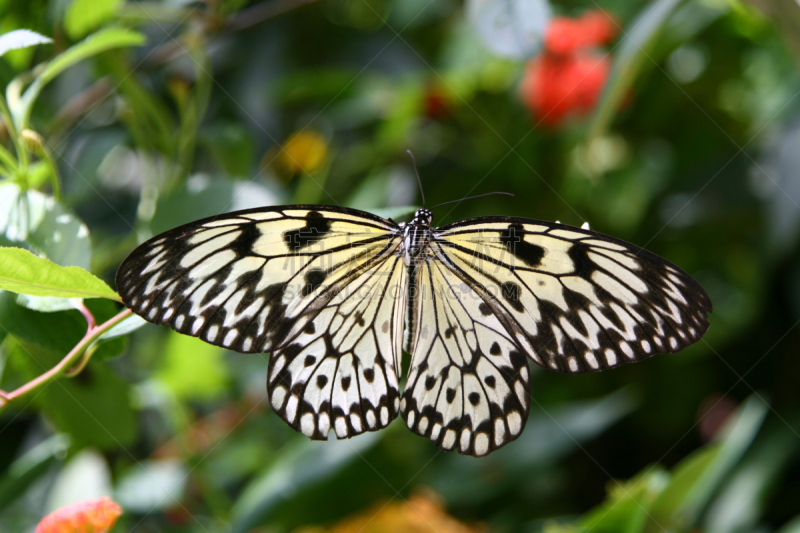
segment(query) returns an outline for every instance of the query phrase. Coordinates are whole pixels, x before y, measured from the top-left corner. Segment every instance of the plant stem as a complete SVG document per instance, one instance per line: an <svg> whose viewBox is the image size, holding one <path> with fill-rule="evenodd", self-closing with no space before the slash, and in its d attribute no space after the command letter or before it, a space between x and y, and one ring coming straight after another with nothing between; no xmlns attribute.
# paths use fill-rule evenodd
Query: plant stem
<svg viewBox="0 0 800 533"><path fill-rule="evenodd" d="M11 114L9 110L4 97L0 94L0 111L6 124L10 138L11 138L17 153L17 163L14 168L17 170L17 177L27 179L27 171L28 159L26 150L22 144Z"/></svg>
<svg viewBox="0 0 800 533"><path fill-rule="evenodd" d="M0 409L4 408L14 400L33 391L64 373L77 361L88 347L100 336L133 313L129 308L124 310L102 324L95 325L94 318L82 302L78 309L87 319L87 332L78 344L55 366L41 375L11 392L0 391Z"/></svg>
<svg viewBox="0 0 800 533"><path fill-rule="evenodd" d="M51 153L48 147L45 145L42 149L42 155L50 169L52 192L56 200L60 200L60 178L57 166L54 161Z"/></svg>

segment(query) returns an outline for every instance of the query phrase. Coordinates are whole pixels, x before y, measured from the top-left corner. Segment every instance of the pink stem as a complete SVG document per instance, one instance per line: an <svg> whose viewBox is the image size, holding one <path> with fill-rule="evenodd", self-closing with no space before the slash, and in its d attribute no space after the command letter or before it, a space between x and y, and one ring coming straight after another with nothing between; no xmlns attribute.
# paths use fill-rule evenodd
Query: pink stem
<svg viewBox="0 0 800 533"><path fill-rule="evenodd" d="M124 310L99 326L95 326L95 320L87 308L81 305L77 308L87 319L88 327L87 332L78 344L55 366L46 372L11 392L0 391L0 408L23 395L28 393L55 378L73 364L74 362L93 341L103 333L124 319L133 312L129 309Z"/></svg>

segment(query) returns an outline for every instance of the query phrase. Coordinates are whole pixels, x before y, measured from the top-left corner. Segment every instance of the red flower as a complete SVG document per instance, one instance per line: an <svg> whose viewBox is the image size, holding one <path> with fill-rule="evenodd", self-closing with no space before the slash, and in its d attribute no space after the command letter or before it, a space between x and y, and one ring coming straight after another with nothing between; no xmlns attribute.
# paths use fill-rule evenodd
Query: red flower
<svg viewBox="0 0 800 533"><path fill-rule="evenodd" d="M601 11L588 11L577 20L558 16L551 21L544 42L545 49L539 56L531 60L526 67L521 86L522 101L544 124L555 126L570 114L586 115L595 106L609 73L611 64L609 58L595 49L600 45L608 43L616 34L616 25L611 17Z"/></svg>
<svg viewBox="0 0 800 533"><path fill-rule="evenodd" d="M441 87L431 84L426 89L424 95L424 115L433 120L438 120L446 118L450 114L451 106L450 94Z"/></svg>
<svg viewBox="0 0 800 533"><path fill-rule="evenodd" d="M38 525L35 533L108 533L122 513L122 508L109 497L105 496L98 499L81 501L59 508L42 519Z"/></svg>

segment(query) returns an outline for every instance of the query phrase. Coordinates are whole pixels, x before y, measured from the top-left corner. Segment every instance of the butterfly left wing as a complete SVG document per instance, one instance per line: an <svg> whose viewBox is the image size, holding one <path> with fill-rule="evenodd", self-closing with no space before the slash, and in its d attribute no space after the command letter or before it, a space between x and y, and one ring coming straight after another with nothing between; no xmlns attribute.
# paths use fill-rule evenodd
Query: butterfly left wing
<svg viewBox="0 0 800 533"><path fill-rule="evenodd" d="M400 366L403 315L405 299L406 268L397 252L399 241L371 260L370 266L350 276L346 284L334 294L324 294L320 297L330 301L312 320L304 324L290 343L271 354L268 377L268 394L274 410L292 427L313 439L324 440L332 427L338 438L348 438L364 432L382 429L396 418L399 406L398 381Z"/></svg>
<svg viewBox="0 0 800 533"><path fill-rule="evenodd" d="M319 296L346 285L354 274L366 268L392 245L397 225L378 216L348 208L298 205L294 206L276 206L235 212L196 221L155 236L138 247L123 262L116 275L117 289L127 306L150 322L170 326L178 332L198 337L212 344L246 353L269 352L291 341L291 337L326 304Z"/></svg>
<svg viewBox="0 0 800 533"><path fill-rule="evenodd" d="M243 352L271 352L267 389L273 408L289 425L312 438L324 439L332 426L340 438L383 427L396 417L399 405L398 378L403 305L405 298L405 271L397 251L401 243L395 223L354 209L318 206L277 206L236 212L192 222L152 238L131 253L117 273L117 287L126 304L149 321L166 325L214 344Z"/></svg>
<svg viewBox="0 0 800 533"><path fill-rule="evenodd" d="M417 330L409 348L412 353L411 365L401 404L401 413L411 431L429 439L444 450L455 450L464 455L484 456L518 437L524 427L529 411L529 374L526 356L503 324L509 321L502 309L494 311L489 308L481 289L464 282L441 260L432 259L421 263L416 294Z"/></svg>
<svg viewBox="0 0 800 533"><path fill-rule="evenodd" d="M574 373L596 371L652 356L656 353L676 352L701 338L708 327L707 314L713 311L710 300L698 283L675 265L635 245L585 229L554 223L511 217L482 217L458 222L435 230L435 242L440 248L440 258L465 282L484 289L489 295L486 299L487 307L504 318L504 324L515 340L536 363L558 371Z"/></svg>

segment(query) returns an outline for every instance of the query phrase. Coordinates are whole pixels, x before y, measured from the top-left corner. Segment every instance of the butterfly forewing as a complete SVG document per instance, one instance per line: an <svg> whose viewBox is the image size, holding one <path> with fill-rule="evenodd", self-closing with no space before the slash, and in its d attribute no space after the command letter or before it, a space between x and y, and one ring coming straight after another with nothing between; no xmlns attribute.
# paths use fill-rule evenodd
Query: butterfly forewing
<svg viewBox="0 0 800 533"><path fill-rule="evenodd" d="M712 309L708 297L695 281L676 266L636 246L587 230L564 225L509 217L484 217L463 221L438 229L436 237L452 267L494 296L487 304L495 308L501 307L513 319L510 326L516 340L536 363L551 369L575 373L600 370L660 353L675 352L698 340L708 328L706 316Z"/></svg>
<svg viewBox="0 0 800 533"><path fill-rule="evenodd" d="M267 352L287 342L290 333L300 328L324 306L323 293L334 293L347 283L354 273L365 268L390 246L394 227L390 222L368 214L342 208L323 208L315 206L290 206L243 211L190 223L157 236L137 248L122 264L117 275L117 288L126 304L149 321L170 326L180 332L199 337L213 344L243 352Z"/></svg>

